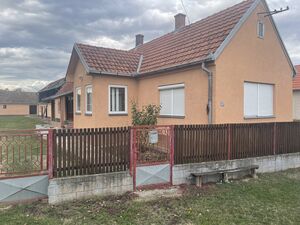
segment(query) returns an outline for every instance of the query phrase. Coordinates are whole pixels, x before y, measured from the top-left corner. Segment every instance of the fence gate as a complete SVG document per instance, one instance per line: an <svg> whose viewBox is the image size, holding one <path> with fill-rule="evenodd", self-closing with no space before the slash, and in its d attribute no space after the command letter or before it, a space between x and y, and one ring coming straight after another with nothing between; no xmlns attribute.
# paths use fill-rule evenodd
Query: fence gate
<svg viewBox="0 0 300 225"><path fill-rule="evenodd" d="M173 155L174 150L173 137L173 126L147 126L139 127L133 127L131 130L131 155L130 166L131 174L133 175L134 189L152 186L171 185L172 183L172 177Z"/></svg>

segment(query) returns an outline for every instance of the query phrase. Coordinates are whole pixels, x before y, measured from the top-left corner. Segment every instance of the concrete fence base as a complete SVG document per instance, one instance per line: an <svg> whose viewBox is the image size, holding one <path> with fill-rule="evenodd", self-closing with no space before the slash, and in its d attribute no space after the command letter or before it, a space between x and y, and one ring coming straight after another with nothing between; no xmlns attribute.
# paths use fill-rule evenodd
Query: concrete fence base
<svg viewBox="0 0 300 225"><path fill-rule="evenodd" d="M270 156L243 159L207 162L199 163L188 164L176 165L173 168L173 184L176 185L190 183L194 182L190 178L191 173L195 173L208 172L220 169L220 170L225 169L231 169L241 167L246 167L252 165L259 165L258 173L262 173L282 171L287 169L296 168L300 167L300 153L292 153L290 154L286 154ZM216 176L214 177L206 178L205 182L215 181L220 178ZM229 178L237 178L237 175L246 175L242 173L240 174L233 174L234 177Z"/></svg>
<svg viewBox="0 0 300 225"><path fill-rule="evenodd" d="M76 176L72 177L59 178L51 179L49 183L48 194L48 202L51 204L61 203L61 202L90 197L96 195L122 194L129 191L133 191L133 182L132 178L128 172L113 172L115 173L110 173L91 175Z"/></svg>
<svg viewBox="0 0 300 225"><path fill-rule="evenodd" d="M50 204L54 204L67 201L99 195L122 194L129 191L133 191L133 179L128 172L115 172L117 173L112 173L78 176L52 179L49 181L48 196L48 200ZM281 171L293 168L297 168L300 167L300 153L291 153L293 154L288 154L242 159L226 161L218 161L198 163L191 164L175 165L173 168L173 184L175 185L192 183L190 177L191 173L200 172L207 172L219 169L230 169L255 165L259 165L258 173L263 173ZM216 181L220 178L217 176L213 176L205 178L204 182ZM234 173L230 178L236 178L243 175L243 173Z"/></svg>

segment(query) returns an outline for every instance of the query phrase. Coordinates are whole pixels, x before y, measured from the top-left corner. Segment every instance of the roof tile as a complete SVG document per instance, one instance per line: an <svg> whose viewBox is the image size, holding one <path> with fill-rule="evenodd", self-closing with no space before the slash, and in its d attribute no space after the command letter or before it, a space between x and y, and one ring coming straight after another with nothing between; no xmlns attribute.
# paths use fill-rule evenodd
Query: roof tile
<svg viewBox="0 0 300 225"><path fill-rule="evenodd" d="M81 44L76 44L87 65L92 69L101 72L119 73L129 75L136 73L139 64L140 56L143 55L143 61L139 72L144 73L156 71L165 68L202 60L206 58L210 53L214 53L226 38L230 32L254 2L254 0L247 0L222 11L206 18L164 35L149 42L141 45L129 51L98 47Z"/></svg>
<svg viewBox="0 0 300 225"><path fill-rule="evenodd" d="M293 80L293 90L300 90L300 65L296 65L295 68L297 73Z"/></svg>

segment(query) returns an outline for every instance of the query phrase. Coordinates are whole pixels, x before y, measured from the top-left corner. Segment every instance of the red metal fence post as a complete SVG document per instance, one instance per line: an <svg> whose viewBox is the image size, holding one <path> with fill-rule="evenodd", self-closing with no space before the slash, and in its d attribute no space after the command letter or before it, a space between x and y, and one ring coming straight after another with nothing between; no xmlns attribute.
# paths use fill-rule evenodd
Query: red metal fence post
<svg viewBox="0 0 300 225"><path fill-rule="evenodd" d="M49 129L48 132L48 144L47 142L48 148L48 175L49 179L52 179L53 177L53 149L54 145L53 147L54 142L53 129Z"/></svg>
<svg viewBox="0 0 300 225"><path fill-rule="evenodd" d="M229 160L231 160L231 126L232 125L228 124L227 132L227 136L228 140L227 139L228 143L228 153L227 151L228 155L227 158Z"/></svg>
<svg viewBox="0 0 300 225"><path fill-rule="evenodd" d="M133 134L134 130L133 126L130 130L130 161L129 163L130 175L133 176L133 163L132 165L133 161L133 147L134 149L133 142Z"/></svg>

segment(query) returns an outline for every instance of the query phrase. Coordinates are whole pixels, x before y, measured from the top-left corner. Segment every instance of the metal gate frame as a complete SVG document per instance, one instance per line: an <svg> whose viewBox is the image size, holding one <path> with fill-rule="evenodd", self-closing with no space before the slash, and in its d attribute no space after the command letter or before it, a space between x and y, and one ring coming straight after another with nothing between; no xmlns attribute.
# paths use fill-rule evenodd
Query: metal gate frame
<svg viewBox="0 0 300 225"><path fill-rule="evenodd" d="M131 142L130 149L130 174L133 178L133 188L135 192L137 188L136 182L137 168L138 167L137 162L137 156L138 152L137 145L137 131L139 130L143 130L148 129L146 130L164 129L164 128L169 131L168 136L168 142L170 147L169 152L170 153L169 157L169 161L159 162L150 162L141 164L140 167L146 166L157 165L161 165L167 163L165 162L169 162L170 166L170 180L168 183L160 184L162 183L157 184L153 184L149 185L139 186L139 188L157 188L157 187L173 185L172 178L173 180L173 176L174 154L174 126L172 125L157 125L153 126L135 126L131 127L130 136L130 144Z"/></svg>

